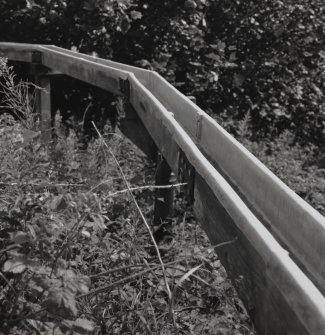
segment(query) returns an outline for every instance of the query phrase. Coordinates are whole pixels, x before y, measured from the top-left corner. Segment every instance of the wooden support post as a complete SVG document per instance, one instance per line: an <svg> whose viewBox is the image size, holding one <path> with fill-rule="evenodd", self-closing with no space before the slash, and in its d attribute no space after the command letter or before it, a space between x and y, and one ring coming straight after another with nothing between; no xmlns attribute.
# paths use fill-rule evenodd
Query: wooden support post
<svg viewBox="0 0 325 335"><path fill-rule="evenodd" d="M154 225L159 225L163 222L169 217L173 216L173 211L174 193L173 188L162 188L156 190L155 200L154 215L154 222L153 220ZM155 183L157 186L164 185L172 185L175 180L175 177L173 173L166 160L165 160L160 153L158 156Z"/></svg>
<svg viewBox="0 0 325 335"><path fill-rule="evenodd" d="M41 118L41 134L43 143L50 143L51 139L51 84L49 76L43 75L35 75L35 81L36 85L42 89L38 89L36 95L36 108Z"/></svg>
<svg viewBox="0 0 325 335"><path fill-rule="evenodd" d="M150 159L155 161L157 154L157 149L156 145L148 131L143 124L137 113L129 102L127 102L124 107L125 109L125 117L121 118L119 127L122 133L130 140Z"/></svg>

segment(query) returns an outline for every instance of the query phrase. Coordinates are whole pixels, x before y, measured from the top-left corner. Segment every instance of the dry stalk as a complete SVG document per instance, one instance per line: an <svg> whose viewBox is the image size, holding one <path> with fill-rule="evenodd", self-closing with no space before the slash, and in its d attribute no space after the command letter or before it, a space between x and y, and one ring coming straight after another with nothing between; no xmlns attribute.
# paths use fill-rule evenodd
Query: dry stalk
<svg viewBox="0 0 325 335"><path fill-rule="evenodd" d="M125 175L116 157L106 143L104 139L93 121L92 122L92 123L95 129L103 144L107 149L110 154L113 158L116 164L125 184L128 190L128 192L131 198L134 203L139 214L144 224L147 229L151 239L156 251L159 262L163 272L164 280L169 299L173 298L172 297L172 295L167 279L166 274L166 270L164 264L162 260L158 246L155 240L149 225L133 194Z"/></svg>

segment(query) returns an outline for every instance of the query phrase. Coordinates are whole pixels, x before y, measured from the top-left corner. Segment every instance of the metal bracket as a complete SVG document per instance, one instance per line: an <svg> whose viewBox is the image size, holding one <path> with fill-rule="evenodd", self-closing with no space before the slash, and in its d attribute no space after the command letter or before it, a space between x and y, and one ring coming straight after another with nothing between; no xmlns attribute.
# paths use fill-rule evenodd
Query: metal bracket
<svg viewBox="0 0 325 335"><path fill-rule="evenodd" d="M187 192L186 196L190 204L193 204L194 200L194 190L195 174L195 170L188 160L185 154L182 150L179 150L179 155L178 174L178 178L181 183L187 183L187 187L186 188Z"/></svg>
<svg viewBox="0 0 325 335"><path fill-rule="evenodd" d="M125 79L119 78L119 86L121 93L127 97L129 100L130 96L130 84L128 79Z"/></svg>
<svg viewBox="0 0 325 335"><path fill-rule="evenodd" d="M198 143L201 139L202 131L202 124L203 114L199 113L201 114L198 114L196 122L196 140Z"/></svg>
<svg viewBox="0 0 325 335"><path fill-rule="evenodd" d="M39 51L32 51L32 63L42 64L42 53Z"/></svg>

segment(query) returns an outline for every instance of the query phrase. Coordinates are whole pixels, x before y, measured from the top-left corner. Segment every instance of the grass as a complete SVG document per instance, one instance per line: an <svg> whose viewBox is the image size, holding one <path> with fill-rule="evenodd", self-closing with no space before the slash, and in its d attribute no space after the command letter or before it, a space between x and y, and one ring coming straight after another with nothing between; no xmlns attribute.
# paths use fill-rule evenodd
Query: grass
<svg viewBox="0 0 325 335"><path fill-rule="evenodd" d="M250 118L248 114L238 125L237 139L278 177L302 198L323 215L325 215L325 158L321 142L319 146L311 144L305 144L303 145L296 141L294 134L289 131L285 131L280 134L275 136L272 141L268 140L262 141L256 141L250 127Z"/></svg>
<svg viewBox="0 0 325 335"><path fill-rule="evenodd" d="M0 156L3 163L0 168L0 333L7 334L234 334L254 334L249 319L243 306L205 235L198 225L183 198L181 185L176 185L175 216L171 221L166 238L158 245L153 238L155 230L150 221L153 215L155 167L128 142L116 133L112 134L108 126L85 146L73 130L65 131L59 115L56 116L53 142L45 145L41 142L38 129L39 122L32 109L21 110L32 114L20 114L18 120L7 114L1 115ZM4 87L15 92L15 84ZM26 133L27 126L22 120L31 120ZM11 108L8 100L6 107Z"/></svg>

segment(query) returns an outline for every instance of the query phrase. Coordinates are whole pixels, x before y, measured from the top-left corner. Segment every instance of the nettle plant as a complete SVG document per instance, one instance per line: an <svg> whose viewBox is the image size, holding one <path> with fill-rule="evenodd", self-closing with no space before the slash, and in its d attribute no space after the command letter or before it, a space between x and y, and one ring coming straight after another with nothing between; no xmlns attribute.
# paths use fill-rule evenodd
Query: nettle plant
<svg viewBox="0 0 325 335"><path fill-rule="evenodd" d="M91 322L84 318L78 318L77 295L87 293L91 280L68 266L71 241L83 237L79 231L83 221L92 215L91 209L82 215L80 210L86 207L59 190L58 174L52 173L59 162L52 160L48 149L40 142L37 117L34 113L33 103L36 87L30 83L16 82L12 69L7 66L6 60L0 59L0 70L4 112L0 118L0 153L2 163L0 169L0 264L1 268L0 277L1 292L0 297L0 328L7 331L22 327L30 331L34 330L43 331L50 328L55 328L55 324L59 324L67 329L91 330ZM82 201L86 203L92 201L85 197ZM71 169L71 163L66 169Z"/></svg>

